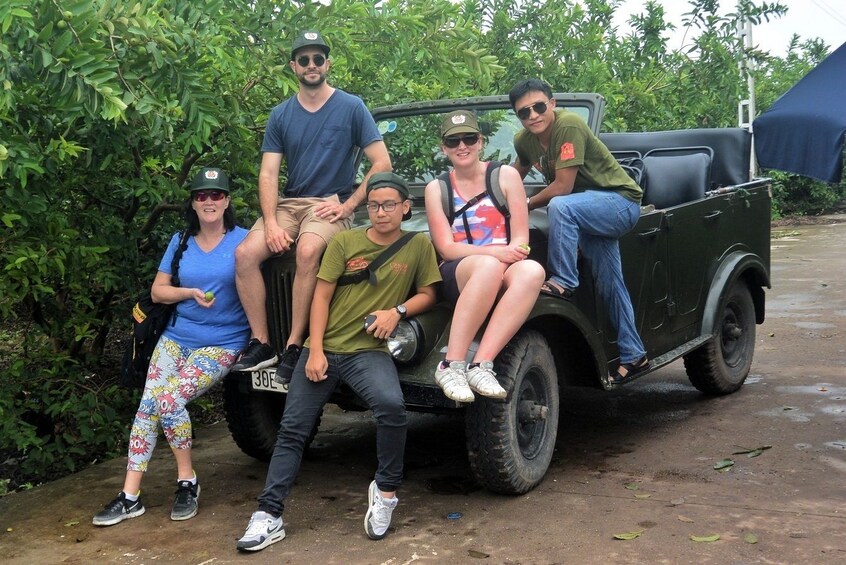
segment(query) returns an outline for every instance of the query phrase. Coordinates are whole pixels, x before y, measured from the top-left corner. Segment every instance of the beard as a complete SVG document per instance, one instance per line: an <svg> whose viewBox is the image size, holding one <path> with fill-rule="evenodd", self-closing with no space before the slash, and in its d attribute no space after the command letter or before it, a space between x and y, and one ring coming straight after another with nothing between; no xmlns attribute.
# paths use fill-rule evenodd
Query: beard
<svg viewBox="0 0 846 565"><path fill-rule="evenodd" d="M297 75L299 81L302 86L309 88L316 88L322 85L326 80L326 73L318 72L318 79L307 79L306 75L312 73L303 73Z"/></svg>

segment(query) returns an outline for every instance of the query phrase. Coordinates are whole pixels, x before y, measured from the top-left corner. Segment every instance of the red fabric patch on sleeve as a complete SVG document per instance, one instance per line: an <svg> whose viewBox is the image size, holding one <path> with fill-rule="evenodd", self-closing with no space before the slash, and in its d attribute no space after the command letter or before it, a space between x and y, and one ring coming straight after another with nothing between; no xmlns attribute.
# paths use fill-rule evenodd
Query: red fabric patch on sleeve
<svg viewBox="0 0 846 565"><path fill-rule="evenodd" d="M566 160L570 160L575 158L575 152L573 144L569 142L565 142L561 147L560 153L559 160L565 161Z"/></svg>

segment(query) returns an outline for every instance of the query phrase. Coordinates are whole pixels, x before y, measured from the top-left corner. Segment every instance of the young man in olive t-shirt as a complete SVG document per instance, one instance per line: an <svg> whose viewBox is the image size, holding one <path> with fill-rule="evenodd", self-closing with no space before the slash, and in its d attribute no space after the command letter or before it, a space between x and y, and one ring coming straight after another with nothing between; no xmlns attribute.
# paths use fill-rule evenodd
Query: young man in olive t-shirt
<svg viewBox="0 0 846 565"><path fill-rule="evenodd" d="M294 370L276 443L258 509L252 516L246 532L236 545L240 551L257 551L285 537L282 516L284 502L296 477L306 442L325 404L341 382L345 383L370 407L376 420L378 469L368 491L369 506L365 516L365 531L370 539L381 539L386 535L397 500L395 493L402 480L407 417L397 372L385 341L405 316L418 314L432 307L436 301L435 284L441 280L433 246L426 234L418 233L375 271L376 285L366 281L338 286L339 277L363 270L401 236L401 221L410 217L409 190L404 180L395 173L375 173L366 184L366 205L371 222L370 228L341 232L330 241L322 261L310 313L310 335ZM364 323L369 314L376 318L365 330Z"/></svg>
<svg viewBox="0 0 846 565"><path fill-rule="evenodd" d="M550 275L541 292L565 299L571 298L578 285L577 257L579 248L591 265L595 283L618 333L619 367L608 379L613 384L622 384L649 368L649 363L644 346L637 332L631 300L623 278L618 239L633 228L639 219L642 190L620 166L607 148L593 133L584 121L574 113L556 109L551 87L539 78L519 81L509 93L510 102L524 128L513 137L518 160L514 165L524 178L534 165L544 176L547 186L528 200L530 210L548 204L549 236L548 269Z"/></svg>

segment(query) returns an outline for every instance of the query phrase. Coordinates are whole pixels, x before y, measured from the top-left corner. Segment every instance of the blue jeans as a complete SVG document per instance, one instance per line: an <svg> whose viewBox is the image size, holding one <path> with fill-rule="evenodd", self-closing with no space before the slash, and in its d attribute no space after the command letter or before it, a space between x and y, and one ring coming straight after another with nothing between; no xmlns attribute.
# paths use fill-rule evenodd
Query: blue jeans
<svg viewBox="0 0 846 565"><path fill-rule="evenodd" d="M395 365L389 354L379 351L367 351L350 354L326 354L328 365L327 378L320 382L311 382L305 375L305 367L310 349L304 348L293 374L279 431L267 475L265 487L258 499L259 509L279 516L284 508L284 500L288 495L299 470L305 444L324 406L341 382L346 383L371 409L376 422L378 467L375 476L378 488L384 492L396 491L402 483L403 461L407 427L407 415Z"/></svg>
<svg viewBox="0 0 846 565"><path fill-rule="evenodd" d="M598 190L589 190L579 193L555 197L548 204L549 232L550 236L548 258L548 265L552 281L574 291L579 283L577 256L579 248L590 264L597 289L608 310L611 321L618 333L617 340L621 363L633 363L645 355L644 347L636 329L631 299L623 278L618 239L633 228L639 218L640 206L612 191Z"/></svg>

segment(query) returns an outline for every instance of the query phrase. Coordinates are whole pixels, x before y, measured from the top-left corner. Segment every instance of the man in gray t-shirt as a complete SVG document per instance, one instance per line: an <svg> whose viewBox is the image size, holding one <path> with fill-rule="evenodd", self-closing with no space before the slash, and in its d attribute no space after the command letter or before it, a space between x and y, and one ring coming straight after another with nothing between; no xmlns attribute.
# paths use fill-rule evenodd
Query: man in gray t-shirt
<svg viewBox="0 0 846 565"><path fill-rule="evenodd" d="M372 117L361 99L330 86L325 80L331 64L328 58L330 49L318 31L304 31L294 41L289 64L299 81L298 94L274 108L269 117L262 146L262 158L258 188L262 216L236 251L236 280L238 292L251 329L251 341L231 370L246 371L261 369L277 363L276 352L270 343L265 305L266 291L260 269L261 264L272 255L286 253L296 241L297 271L292 290L292 322L291 331L277 367L277 381L287 383L290 379L304 341L320 258L332 236L351 226L355 208L364 200L367 180L374 173L392 170L390 158ZM361 147L372 166L356 188L353 157L356 147ZM286 163L288 180L281 197L279 193L279 172L284 156Z"/></svg>

